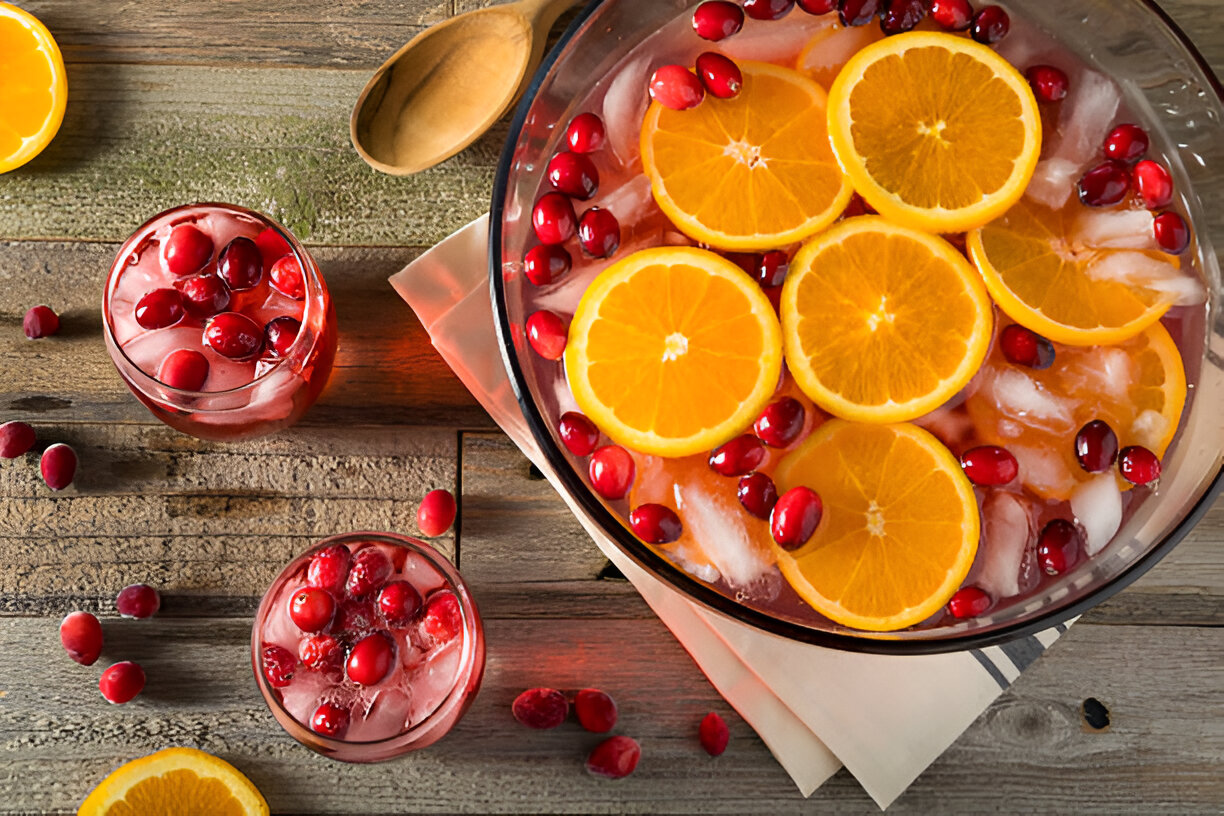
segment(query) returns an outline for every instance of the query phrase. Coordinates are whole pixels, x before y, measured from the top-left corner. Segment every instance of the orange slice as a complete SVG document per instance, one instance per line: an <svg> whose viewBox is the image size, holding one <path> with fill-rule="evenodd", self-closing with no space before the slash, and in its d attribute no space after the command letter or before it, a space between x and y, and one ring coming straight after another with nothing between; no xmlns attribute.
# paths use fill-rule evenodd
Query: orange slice
<svg viewBox="0 0 1224 816"><path fill-rule="evenodd" d="M89 795L78 810L78 816L149 816L153 814L174 814L178 816L268 816L269 808L262 795L248 779L227 762L197 749L175 747L126 763L109 775Z"/></svg>
<svg viewBox="0 0 1224 816"><path fill-rule="evenodd" d="M1036 166L1041 149L1041 122L1039 109L1028 83L1020 73L990 48L964 37L934 32L912 32L887 38L864 48L846 64L829 91L829 135L838 160L862 197L880 213L903 225L938 233L962 232L990 222L1021 198Z"/></svg>
<svg viewBox="0 0 1224 816"><path fill-rule="evenodd" d="M880 216L865 216L846 220L804 245L794 258L782 292L780 310L787 364L800 387L816 404L838 417L867 422L898 422L922 416L952 397L972 378L987 353L992 333L992 307L979 275L954 247L939 237L895 225Z"/></svg>
<svg viewBox="0 0 1224 816"><path fill-rule="evenodd" d="M820 86L796 71L765 63L742 62L743 89L734 99L709 98L691 110L675 111L653 102L646 113L641 132L641 156L655 199L664 213L687 235L709 245L732 250L770 249L797 242L829 225L842 213L854 190L838 168L826 138L826 93Z"/></svg>
<svg viewBox="0 0 1224 816"><path fill-rule="evenodd" d="M934 436L912 424L872 425L830 420L781 461L774 477L780 492L802 484L815 490L822 498L825 513L813 537L797 551L777 550L779 567L790 584L807 603L834 622L869 631L894 631L920 622L939 611L961 584L973 562L978 543L980 522L974 491L956 459Z"/></svg>
<svg viewBox="0 0 1224 816"><path fill-rule="evenodd" d="M0 174L24 165L40 153L57 133L63 118L67 97L66 75L61 53L51 34L41 22L29 13L7 3L0 2Z"/></svg>
<svg viewBox="0 0 1224 816"><path fill-rule="evenodd" d="M1004 312L1015 321L1055 341L1075 345L1114 344L1135 336L1157 321L1168 310L1171 300L1160 292L1114 280L1091 277L1089 267L1112 254L1135 251L1082 246L1076 224L1083 208L1069 207L1056 212L1026 199L1016 205L999 219L969 234L967 242L970 255L979 269L992 296ZM1173 258L1157 250L1139 253L1156 264L1176 264Z"/></svg>
<svg viewBox="0 0 1224 816"><path fill-rule="evenodd" d="M564 364L571 391L581 409L614 441L643 453L676 458L710 450L743 431L765 407L778 383L782 358L780 330L772 305L757 285L736 264L703 249L674 247L641 250L608 267L595 278L582 297L571 323Z"/></svg>
<svg viewBox="0 0 1224 816"><path fill-rule="evenodd" d="M803 48L796 61L796 68L813 79L824 88L830 88L840 71L853 55L868 45L883 39L885 35L878 25L843 26L838 22L833 22L816 33Z"/></svg>

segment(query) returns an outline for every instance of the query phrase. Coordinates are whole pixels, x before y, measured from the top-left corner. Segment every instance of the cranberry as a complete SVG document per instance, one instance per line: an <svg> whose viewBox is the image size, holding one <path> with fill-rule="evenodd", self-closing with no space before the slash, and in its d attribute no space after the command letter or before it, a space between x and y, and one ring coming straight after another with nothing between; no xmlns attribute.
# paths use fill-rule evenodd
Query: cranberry
<svg viewBox="0 0 1224 816"><path fill-rule="evenodd" d="M1050 341L1030 330L1017 324L1010 324L1000 334L1000 346L1005 358L1011 363L1037 369L1046 369L1054 363L1055 351Z"/></svg>
<svg viewBox="0 0 1224 816"><path fill-rule="evenodd" d="M275 357L282 357L288 354L301 329L300 321L292 317L285 315L273 319L264 326L264 343L269 353Z"/></svg>
<svg viewBox="0 0 1224 816"><path fill-rule="evenodd" d="M1147 208L1153 210L1159 209L1171 203L1173 199L1173 184L1172 179L1167 169L1157 162L1150 160L1144 160L1137 163L1133 170L1133 181Z"/></svg>
<svg viewBox="0 0 1224 816"><path fill-rule="evenodd" d="M339 667L344 656L344 648L340 641L328 634L318 634L303 638L299 643L298 656L302 663L312 670L321 671Z"/></svg>
<svg viewBox="0 0 1224 816"><path fill-rule="evenodd" d="M174 227L166 240L163 253L166 265L171 274L177 277L181 277L192 274L200 270L211 260L214 249L213 240L193 224L181 224Z"/></svg>
<svg viewBox="0 0 1224 816"><path fill-rule="evenodd" d="M724 753L729 741L729 729L721 716L714 712L710 712L702 720L699 727L699 739L704 750L711 756L718 756Z"/></svg>
<svg viewBox="0 0 1224 816"><path fill-rule="evenodd" d="M585 730L595 733L605 733L609 731L615 726L618 716L618 710L615 701L608 695L600 690L587 688L578 691L575 697L574 706L576 716L580 724Z"/></svg>
<svg viewBox="0 0 1224 816"><path fill-rule="evenodd" d="M1112 467L1118 456L1118 442L1116 434L1108 424L1101 420L1092 420L1081 428L1075 438L1075 453L1081 467L1086 471L1092 473L1100 473L1108 470Z"/></svg>
<svg viewBox="0 0 1224 816"><path fill-rule="evenodd" d="M586 761L586 770L593 775L614 779L620 779L633 773L640 759L641 751L639 744L630 737L619 735L603 741L592 750Z"/></svg>
<svg viewBox="0 0 1224 816"><path fill-rule="evenodd" d="M1029 68L1025 74L1037 100L1043 102L1055 102L1063 100L1067 95L1069 88L1069 79L1066 73L1057 67L1049 65L1036 65Z"/></svg>
<svg viewBox="0 0 1224 816"><path fill-rule="evenodd" d="M112 704L124 704L135 698L144 689L146 678L143 669L135 663L128 660L112 665L103 672L99 681L99 689L103 697Z"/></svg>
<svg viewBox="0 0 1224 816"><path fill-rule="evenodd" d="M426 602L422 619L422 630L438 643L446 643L463 633L464 622L461 607L457 596L449 590L441 590L432 594Z"/></svg>
<svg viewBox="0 0 1224 816"><path fill-rule="evenodd" d="M231 289L236 291L254 288L260 282L263 272L263 259L255 242L246 237L236 237L220 253L217 267L218 273Z"/></svg>
<svg viewBox="0 0 1224 816"><path fill-rule="evenodd" d="M879 14L883 0L839 0L838 7L840 23L844 26L864 26Z"/></svg>
<svg viewBox="0 0 1224 816"><path fill-rule="evenodd" d="M204 326L203 337L206 344L219 354L233 360L246 360L258 354L263 347L264 335L260 327L245 315L237 312L224 312L209 319Z"/></svg>
<svg viewBox="0 0 1224 816"><path fill-rule="evenodd" d="M745 434L729 441L712 452L708 461L710 468L724 476L742 476L756 469L764 460L766 453L765 446L758 437L750 434Z"/></svg>
<svg viewBox="0 0 1224 816"><path fill-rule="evenodd" d="M435 489L428 492L423 498L417 512L417 523L420 530L426 537L436 537L444 534L454 522L457 512L457 504L455 498L449 491L442 489Z"/></svg>
<svg viewBox="0 0 1224 816"><path fill-rule="evenodd" d="M546 688L534 688L523 691L514 699L512 706L512 714L519 723L532 729L550 729L559 726L566 718L569 706L565 695L556 689Z"/></svg>
<svg viewBox="0 0 1224 816"><path fill-rule="evenodd" d="M305 278L298 258L292 254L288 254L275 261L268 272L272 286L285 295L296 300L305 300Z"/></svg>
<svg viewBox="0 0 1224 816"><path fill-rule="evenodd" d="M346 660L346 674L349 679L360 685L371 686L378 684L391 672L394 661L395 649L388 637L381 633L373 633L363 638L355 643Z"/></svg>
<svg viewBox="0 0 1224 816"><path fill-rule="evenodd" d="M593 452L589 466L589 476L593 489L601 496L610 500L616 500L624 497L632 484L635 474L635 464L629 453L623 448L617 445L608 445L599 448Z"/></svg>
<svg viewBox="0 0 1224 816"><path fill-rule="evenodd" d="M794 0L743 0L744 10L748 16L754 19L771 21L780 19L790 12L794 5Z"/></svg>
<svg viewBox="0 0 1224 816"><path fill-rule="evenodd" d="M72 483L78 463L77 455L71 447L62 443L55 443L47 448L43 453L40 460L40 472L44 481L49 488L56 491L64 489Z"/></svg>
<svg viewBox="0 0 1224 816"><path fill-rule="evenodd" d="M36 440L36 434L32 427L26 423L18 421L10 421L0 425L0 458L11 459L24 455L32 448Z"/></svg>
<svg viewBox="0 0 1224 816"><path fill-rule="evenodd" d="M45 305L39 305L28 309L23 318L23 331L28 339L39 339L57 333L60 327L60 318L51 308Z"/></svg>
<svg viewBox="0 0 1224 816"><path fill-rule="evenodd" d="M1175 255L1184 252L1190 245L1190 230L1184 219L1178 214L1174 212L1166 212L1158 215L1154 218L1153 225L1154 235L1158 244L1164 252Z"/></svg>
<svg viewBox="0 0 1224 816"><path fill-rule="evenodd" d="M340 544L334 544L316 553L312 558L307 569L307 585L325 590L335 595L339 595L345 585L348 574L351 555L347 547Z"/></svg>
<svg viewBox="0 0 1224 816"><path fill-rule="evenodd" d="M261 655L262 668L266 679L273 688L282 688L288 686L295 672L297 664L295 656L287 649L278 645L268 645L263 648Z"/></svg>
<svg viewBox="0 0 1224 816"><path fill-rule="evenodd" d="M304 587L292 595L289 602L289 617L303 632L314 633L324 631L331 624L336 612L336 605L332 596L324 590L312 587Z"/></svg>
<svg viewBox="0 0 1224 816"><path fill-rule="evenodd" d="M662 504L646 503L635 508L629 515L630 526L637 537L650 544L664 544L674 542L681 536L683 529L680 519L674 511Z"/></svg>
<svg viewBox="0 0 1224 816"><path fill-rule="evenodd" d="M985 592L979 588L970 586L961 588L952 596L947 605L948 612L955 618L962 619L974 617L983 613L993 604L992 598Z"/></svg>
<svg viewBox="0 0 1224 816"><path fill-rule="evenodd" d="M815 15L821 15L829 13L837 9L838 5L838 0L797 0L797 4L801 9L807 13Z"/></svg>
<svg viewBox="0 0 1224 816"><path fill-rule="evenodd" d="M275 229L271 227L263 228L255 240L256 245L260 251L264 267L269 268L277 260L293 252L287 240Z"/></svg>
<svg viewBox="0 0 1224 816"><path fill-rule="evenodd" d="M1044 526L1039 534L1036 551L1039 564L1045 573L1052 575L1062 574L1077 561L1080 545L1080 535L1076 527L1069 521L1062 519L1053 519Z"/></svg>
<svg viewBox="0 0 1224 816"><path fill-rule="evenodd" d="M754 431L767 445L777 448L785 448L795 441L803 429L805 414L804 406L796 399L789 397L782 397L766 407L754 424Z"/></svg>
<svg viewBox="0 0 1224 816"><path fill-rule="evenodd" d="M590 112L585 112L573 118L567 128L565 136L565 140L572 152L585 154L596 151L603 145L606 134L604 124L598 115Z"/></svg>
<svg viewBox="0 0 1224 816"><path fill-rule="evenodd" d="M1126 123L1117 126L1106 137L1103 144L1103 148L1106 158L1117 161L1132 164L1144 156L1149 147L1150 142L1149 137L1144 129L1134 124Z"/></svg>
<svg viewBox="0 0 1224 816"><path fill-rule="evenodd" d="M571 255L563 248L557 245L541 244L529 249L524 258L524 272L527 278L536 286L544 286L552 283L571 270L572 262Z"/></svg>
<svg viewBox="0 0 1224 816"><path fill-rule="evenodd" d="M126 618L144 619L150 617L160 609L160 596L156 589L150 586L142 584L125 586L118 594L115 602L116 608L120 615Z"/></svg>
<svg viewBox="0 0 1224 816"><path fill-rule="evenodd" d="M714 52L704 52L696 58L696 70L707 92L718 98L732 98L738 95L742 89L743 79L740 69L732 60L721 54Z"/></svg>
<svg viewBox="0 0 1224 816"><path fill-rule="evenodd" d="M348 598L339 605L332 629L336 632L351 635L371 630L376 625L376 615L373 597L366 596L359 598Z"/></svg>
<svg viewBox="0 0 1224 816"><path fill-rule="evenodd" d="M136 304L134 314L137 323L144 329L154 330L172 326L183 319L185 312L184 297L174 288L160 288L145 294Z"/></svg>
<svg viewBox="0 0 1224 816"><path fill-rule="evenodd" d="M882 31L887 35L892 35L912 30L926 16L928 0L888 0L886 8L881 15L880 22Z"/></svg>
<svg viewBox="0 0 1224 816"><path fill-rule="evenodd" d="M991 44L998 42L1008 34L1010 27L1010 19L1008 15L1000 6L994 5L984 7L974 15L971 25L971 37L980 43Z"/></svg>
<svg viewBox="0 0 1224 816"><path fill-rule="evenodd" d="M793 551L803 546L816 531L823 513L823 505L819 495L808 487L799 486L791 489L779 497L770 516L770 527L773 538L784 550Z"/></svg>
<svg viewBox="0 0 1224 816"><path fill-rule="evenodd" d="M701 80L684 66L675 64L669 64L658 68L651 77L649 84L649 95L662 106L675 110L685 110L696 106L703 100L705 92Z"/></svg>
<svg viewBox="0 0 1224 816"><path fill-rule="evenodd" d="M755 266L754 275L759 285L763 288L772 288L782 285L785 280L789 266L789 257L785 252L777 250L764 253L760 256Z"/></svg>
<svg viewBox="0 0 1224 816"><path fill-rule="evenodd" d="M877 211L869 204L856 192L852 196L846 208L843 212L843 218L847 218L873 214L877 214Z"/></svg>
<svg viewBox="0 0 1224 816"><path fill-rule="evenodd" d="M381 588L392 574L393 566L389 558L379 547L371 546L359 550L353 555L345 586L348 594L353 597L360 597Z"/></svg>
<svg viewBox="0 0 1224 816"><path fill-rule="evenodd" d="M422 599L419 592L410 584L404 581L395 581L386 585L379 593L377 601L378 608L387 624L393 627L400 627L406 625L416 614L422 606Z"/></svg>
<svg viewBox="0 0 1224 816"><path fill-rule="evenodd" d="M1119 203L1125 198L1130 188L1131 174L1123 164L1112 161L1106 161L1085 172L1078 182L1078 192L1081 202L1087 206L1098 207L1111 206Z"/></svg>
<svg viewBox="0 0 1224 816"><path fill-rule="evenodd" d="M157 379L169 387L186 391L201 391L207 379L210 367L208 360L201 352L189 349L179 349L168 354L159 367Z"/></svg>
<svg viewBox="0 0 1224 816"><path fill-rule="evenodd" d="M589 199L597 192L599 181L598 172L593 162L585 155L568 151L564 151L553 156L546 168L546 178L555 189L573 198L584 200Z"/></svg>
<svg viewBox="0 0 1224 816"><path fill-rule="evenodd" d="M71 659L80 664L88 666L96 662L102 650L104 641L101 624L95 616L86 612L76 611L67 615L60 624L59 632L62 645Z"/></svg>
<svg viewBox="0 0 1224 816"><path fill-rule="evenodd" d="M737 494L739 501L750 514L761 519L768 519L778 499L777 489L770 477L763 473L755 472L743 476L738 483Z"/></svg>
<svg viewBox="0 0 1224 816"><path fill-rule="evenodd" d="M965 474L973 484L981 486L997 486L1004 485L1014 480L1018 474L1018 462L1010 452L999 446L988 445L971 448L962 454L960 462Z"/></svg>
<svg viewBox="0 0 1224 816"><path fill-rule="evenodd" d="M724 0L711 0L701 3L694 12L692 24L695 31L701 38L711 41L720 41L739 32L744 24L744 12L738 4Z"/></svg>
<svg viewBox="0 0 1224 816"><path fill-rule="evenodd" d="M350 724L350 714L348 710L331 703L325 702L319 705L310 718L310 728L322 736L341 738Z"/></svg>
<svg viewBox="0 0 1224 816"><path fill-rule="evenodd" d="M527 339L534 350L543 358L556 361L562 358L567 342L568 329L561 317L551 311L541 310L530 315L526 322Z"/></svg>
<svg viewBox="0 0 1224 816"><path fill-rule="evenodd" d="M929 14L944 30L957 31L963 31L969 28L973 19L973 13L972 8L968 0L932 0Z"/></svg>
<svg viewBox="0 0 1224 816"><path fill-rule="evenodd" d="M535 204L532 214L533 227L538 238L543 244L561 244L573 236L576 230L576 216L569 198L559 192L550 192L541 197Z"/></svg>
<svg viewBox="0 0 1224 816"><path fill-rule="evenodd" d="M180 279L173 284L182 296L182 303L188 313L194 317L203 319L224 311L230 306L231 294L229 289L221 278L214 274L208 273Z"/></svg>
<svg viewBox="0 0 1224 816"><path fill-rule="evenodd" d="M1126 446L1120 451L1118 462L1120 474L1128 481L1137 485L1147 485L1156 481L1161 476L1161 464L1159 458L1150 450L1141 446Z"/></svg>
<svg viewBox="0 0 1224 816"><path fill-rule="evenodd" d="M610 210L598 207L591 207L580 216L577 230L581 247L587 255L597 258L607 258L614 254L620 245L621 231L619 222Z"/></svg>
<svg viewBox="0 0 1224 816"><path fill-rule="evenodd" d="M559 421L558 432L564 445L574 456L583 457L593 452L599 441L600 433L594 424L583 414L573 411L564 413Z"/></svg>

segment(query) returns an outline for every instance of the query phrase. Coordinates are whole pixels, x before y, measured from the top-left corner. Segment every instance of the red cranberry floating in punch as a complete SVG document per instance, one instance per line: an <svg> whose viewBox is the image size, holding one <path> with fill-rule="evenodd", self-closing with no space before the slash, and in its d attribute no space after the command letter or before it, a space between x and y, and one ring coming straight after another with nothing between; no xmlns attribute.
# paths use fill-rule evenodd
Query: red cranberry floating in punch
<svg viewBox="0 0 1224 816"><path fill-rule="evenodd" d="M585 112L575 117L570 123L566 131L565 140L572 152L585 154L593 152L601 148L606 137L606 131L603 123L599 116L593 113Z"/></svg>
<svg viewBox="0 0 1224 816"><path fill-rule="evenodd" d="M551 185L560 192L577 199L586 200L595 195L599 184L599 174L593 162L583 154L569 151L565 151L555 155L548 163L545 174Z"/></svg>
<svg viewBox="0 0 1224 816"><path fill-rule="evenodd" d="M330 634L321 634L303 638L299 643L298 656L302 663L312 670L321 671L338 668L344 659L345 651L343 644Z"/></svg>
<svg viewBox="0 0 1224 816"><path fill-rule="evenodd" d="M379 593L377 603L379 611L388 625L397 627L404 626L412 620L422 607L422 599L420 594L413 585L405 581L394 581L384 586Z"/></svg>
<svg viewBox="0 0 1224 816"><path fill-rule="evenodd" d="M1124 448L1119 452L1118 463L1119 473L1128 481L1133 484L1141 486L1153 483L1159 479L1161 472L1161 464L1159 458L1150 450L1141 446L1129 446Z"/></svg>
<svg viewBox="0 0 1224 816"><path fill-rule="evenodd" d="M199 351L187 349L179 349L168 354L158 371L157 379L173 388L189 391L201 391L206 383L210 366L207 358Z"/></svg>
<svg viewBox="0 0 1224 816"><path fill-rule="evenodd" d="M771 21L780 19L790 12L794 5L794 0L744 0L743 5L745 13L754 19Z"/></svg>
<svg viewBox="0 0 1224 816"><path fill-rule="evenodd" d="M954 594L947 604L948 611L954 618L965 619L979 616L988 610L992 606L993 601L989 594L977 587L963 587Z"/></svg>
<svg viewBox="0 0 1224 816"><path fill-rule="evenodd" d="M970 28L971 37L979 42L986 44L993 44L1004 38L1010 30L1010 16L998 5L988 5L977 12L972 21Z"/></svg>
<svg viewBox="0 0 1224 816"><path fill-rule="evenodd" d="M660 504L648 503L640 505L630 512L629 517L630 526L637 537L650 544L664 544L673 542L681 536L683 529L679 516L672 509Z"/></svg>
<svg viewBox="0 0 1224 816"><path fill-rule="evenodd" d="M259 353L263 346L264 332L248 317L238 312L225 312L210 319L204 326L204 340L211 349L224 357L234 360L247 360Z"/></svg>
<svg viewBox="0 0 1224 816"><path fill-rule="evenodd" d="M804 11L809 14L816 15L821 15L830 13L838 9L838 0L796 0L796 4Z"/></svg>
<svg viewBox="0 0 1224 816"><path fill-rule="evenodd" d="M548 310L541 310L530 315L526 322L526 334L528 341L537 354L546 359L555 361L562 359L568 338L568 328L560 316Z"/></svg>
<svg viewBox="0 0 1224 816"><path fill-rule="evenodd" d="M761 440L771 447L785 448L795 441L803 429L805 417L805 409L799 401L791 397L782 397L766 407L754 424L754 431Z"/></svg>
<svg viewBox="0 0 1224 816"><path fill-rule="evenodd" d="M1080 534L1075 525L1064 519L1053 519L1044 526L1039 534L1036 551L1039 565L1046 574L1053 575L1063 574L1076 563L1082 543Z"/></svg>
<svg viewBox="0 0 1224 816"><path fill-rule="evenodd" d="M140 327L149 330L165 328L178 323L185 315L184 297L174 288L163 288L153 290L140 299L135 308L135 318Z"/></svg>
<svg viewBox="0 0 1224 816"><path fill-rule="evenodd" d="M29 309L23 317L23 331L28 339L40 339L57 333L60 327L60 318L49 306L39 305Z"/></svg>
<svg viewBox="0 0 1224 816"><path fill-rule="evenodd" d="M291 254L282 257L273 263L270 269L269 275L272 286L287 296L297 300L302 300L305 296L305 283L301 266L297 258Z"/></svg>
<svg viewBox="0 0 1224 816"><path fill-rule="evenodd" d="M883 4L883 0L840 0L838 4L839 20L843 26L861 26L870 23L879 13Z"/></svg>
<svg viewBox="0 0 1224 816"><path fill-rule="evenodd" d="M384 585L394 570L392 562L384 551L377 547L369 547L357 551L353 556L346 583L346 590L350 596L357 597L365 595L378 589Z"/></svg>
<svg viewBox="0 0 1224 816"><path fill-rule="evenodd" d="M290 598L289 616L302 632L314 633L324 631L331 623L335 615L336 605L332 596L324 590L307 586L299 591Z"/></svg>
<svg viewBox="0 0 1224 816"><path fill-rule="evenodd" d="M1122 201L1130 190L1131 174L1127 167L1119 162L1107 161L1090 169L1082 175L1077 185L1079 197L1082 203L1091 207L1103 207L1116 205Z"/></svg>
<svg viewBox="0 0 1224 816"><path fill-rule="evenodd" d="M1045 369L1053 364L1055 357L1054 347L1050 341L1030 330L1017 324L1010 324L1000 334L1000 347L1005 357L1010 363L1036 369Z"/></svg>
<svg viewBox="0 0 1224 816"><path fill-rule="evenodd" d="M1173 199L1173 182L1168 170L1160 164L1151 160L1138 161L1133 170L1133 177L1135 186L1148 209L1157 210L1170 204Z"/></svg>
<svg viewBox="0 0 1224 816"><path fill-rule="evenodd" d="M201 270L211 261L214 250L213 239L193 224L180 224L170 231L163 250L165 262L171 274L180 277L193 274Z"/></svg>
<svg viewBox="0 0 1224 816"><path fill-rule="evenodd" d="M777 489L772 479L766 473L754 472L740 478L737 489L737 497L745 510L755 517L767 520L776 504L778 497Z"/></svg>
<svg viewBox="0 0 1224 816"><path fill-rule="evenodd" d="M279 645L268 645L261 651L261 664L264 675L270 685L274 688L283 688L289 685L296 671L297 660L293 653Z"/></svg>
<svg viewBox="0 0 1224 816"><path fill-rule="evenodd" d="M742 476L756 469L764 460L766 453L764 443L755 435L745 434L729 441L712 452L709 458L709 467L724 476Z"/></svg>
<svg viewBox="0 0 1224 816"><path fill-rule="evenodd" d="M206 318L228 309L232 298L229 288L220 277L214 274L203 274L176 280L174 285L181 295L183 305L189 315L196 318Z"/></svg>
<svg viewBox="0 0 1224 816"><path fill-rule="evenodd" d="M961 465L966 475L976 486L1000 486L1012 482L1020 472L1016 458L1003 447L989 445L976 447L965 451L961 457Z"/></svg>
<svg viewBox="0 0 1224 816"><path fill-rule="evenodd" d="M744 24L744 12L738 4L724 0L709 0L700 4L693 13L693 27L698 36L709 41L720 41L739 32Z"/></svg>
<svg viewBox="0 0 1224 816"><path fill-rule="evenodd" d="M931 18L945 30L954 31L966 31L973 22L973 11L969 0L931 0L930 13Z"/></svg>
<svg viewBox="0 0 1224 816"><path fill-rule="evenodd" d="M1149 137L1144 129L1134 124L1124 123L1116 127L1106 136L1103 147L1106 158L1125 163L1132 164L1142 158L1146 153L1149 147Z"/></svg>
<svg viewBox="0 0 1224 816"><path fill-rule="evenodd" d="M1182 253L1190 246L1190 230L1184 219L1178 214L1174 212L1166 212L1156 216L1153 222L1153 227L1155 239L1162 250L1167 253L1176 255Z"/></svg>
<svg viewBox="0 0 1224 816"><path fill-rule="evenodd" d="M784 550L795 550L801 547L811 538L819 524L823 514L823 503L816 492L805 486L791 488L779 497L770 515L770 529L774 539Z"/></svg>
<svg viewBox="0 0 1224 816"><path fill-rule="evenodd" d="M580 244L587 255L597 258L607 258L614 254L619 247L621 238L621 228L618 220L607 208L593 207L584 212L579 221L578 230Z"/></svg>
<svg viewBox="0 0 1224 816"><path fill-rule="evenodd" d="M1069 79L1066 73L1057 67L1049 65L1035 65L1026 70L1025 75L1038 101L1050 103L1060 101L1066 98L1069 88Z"/></svg>
<svg viewBox="0 0 1224 816"><path fill-rule="evenodd" d="M545 244L562 244L576 233L577 219L569 198L562 193L550 192L542 196L535 204L532 213L532 224L538 239Z"/></svg>
<svg viewBox="0 0 1224 816"><path fill-rule="evenodd" d="M239 237L233 239L222 251L218 259L217 269L219 275L233 291L253 289L261 280L263 273L263 259L255 242L251 238Z"/></svg>
<svg viewBox="0 0 1224 816"><path fill-rule="evenodd" d="M422 630L437 643L449 642L459 636L463 629L463 619L460 604L455 594L448 590L441 590L430 595L425 604L422 623Z"/></svg>
<svg viewBox="0 0 1224 816"><path fill-rule="evenodd" d="M589 463L589 475L592 486L599 495L610 500L621 499L627 494L635 476L635 464L629 453L622 447L615 445L608 445L595 450Z"/></svg>
<svg viewBox="0 0 1224 816"><path fill-rule="evenodd" d="M696 70L707 92L718 98L732 98L738 95L743 85L742 73L736 64L724 55L714 52L706 52L699 55L696 60Z"/></svg>
<svg viewBox="0 0 1224 816"><path fill-rule="evenodd" d="M583 414L571 411L562 415L558 425L558 432L567 449L575 456L584 457L591 454L598 444L600 436L598 428Z"/></svg>
<svg viewBox="0 0 1224 816"><path fill-rule="evenodd" d="M307 572L307 585L320 588L337 595L343 591L348 576L351 557L350 550L342 544L336 544L322 550L315 554L310 561Z"/></svg>
<svg viewBox="0 0 1224 816"><path fill-rule="evenodd" d="M376 685L384 680L391 671L395 657L395 647L387 636L381 633L374 633L363 638L354 645L348 656L345 667L347 678L360 685L367 686Z"/></svg>
<svg viewBox="0 0 1224 816"><path fill-rule="evenodd" d="M890 35L902 33L912 30L922 21L928 12L928 6L929 0L888 0L886 7L881 14L880 22L881 28L885 34Z"/></svg>
<svg viewBox="0 0 1224 816"><path fill-rule="evenodd" d="M311 717L310 726L315 732L328 737L342 737L348 728L350 721L350 714L348 709L325 701L315 711Z"/></svg>
<svg viewBox="0 0 1224 816"><path fill-rule="evenodd" d="M1089 473L1100 473L1108 470L1112 467L1118 456L1118 439L1112 428L1103 420L1092 420L1083 426L1076 435L1074 444L1076 457L1081 467Z"/></svg>
<svg viewBox="0 0 1224 816"><path fill-rule="evenodd" d="M545 286L557 281L571 269L572 259L569 253L562 246L546 244L540 244L527 251L524 256L524 274L535 286Z"/></svg>
<svg viewBox="0 0 1224 816"><path fill-rule="evenodd" d="M675 110L684 110L694 107L702 102L705 94L705 89L700 79L688 69L680 65L671 64L662 66L655 71L649 82L649 91L651 98L668 108Z"/></svg>
<svg viewBox="0 0 1224 816"><path fill-rule="evenodd" d="M274 357L282 357L288 354L301 330L301 322L287 315L272 319L264 328L264 341L267 352Z"/></svg>

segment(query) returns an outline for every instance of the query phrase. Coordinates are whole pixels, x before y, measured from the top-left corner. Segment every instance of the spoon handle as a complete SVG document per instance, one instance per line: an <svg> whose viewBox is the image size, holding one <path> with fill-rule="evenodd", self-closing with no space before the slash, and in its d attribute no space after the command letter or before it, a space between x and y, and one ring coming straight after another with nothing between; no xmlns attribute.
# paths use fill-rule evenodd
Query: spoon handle
<svg viewBox="0 0 1224 816"><path fill-rule="evenodd" d="M579 0L519 0L516 4L525 18L532 23L536 36L541 43L547 36L552 26L564 11L576 4Z"/></svg>

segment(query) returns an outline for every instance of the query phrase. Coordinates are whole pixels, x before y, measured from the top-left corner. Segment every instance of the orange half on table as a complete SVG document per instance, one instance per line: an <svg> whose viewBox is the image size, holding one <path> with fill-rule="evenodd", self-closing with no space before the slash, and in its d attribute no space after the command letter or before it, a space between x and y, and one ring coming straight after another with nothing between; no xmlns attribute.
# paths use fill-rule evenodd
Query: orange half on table
<svg viewBox="0 0 1224 816"><path fill-rule="evenodd" d="M62 55L53 37L44 25L32 15L8 3L0 2L0 174L24 165L40 153L55 136L62 122L67 100L67 84Z"/></svg>
<svg viewBox="0 0 1224 816"><path fill-rule="evenodd" d="M210 754L192 748L174 747L126 763L110 774L84 801L78 811L78 816L153 816L157 814L173 814L177 816L268 816L269 808L262 795L248 779L230 764Z"/></svg>

